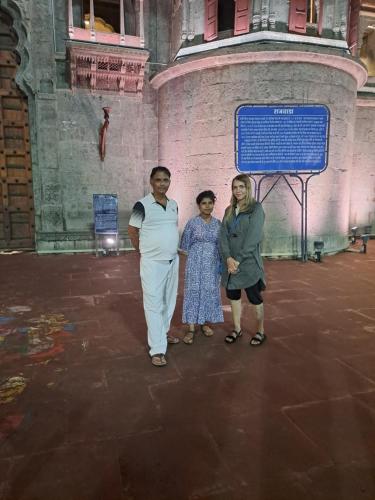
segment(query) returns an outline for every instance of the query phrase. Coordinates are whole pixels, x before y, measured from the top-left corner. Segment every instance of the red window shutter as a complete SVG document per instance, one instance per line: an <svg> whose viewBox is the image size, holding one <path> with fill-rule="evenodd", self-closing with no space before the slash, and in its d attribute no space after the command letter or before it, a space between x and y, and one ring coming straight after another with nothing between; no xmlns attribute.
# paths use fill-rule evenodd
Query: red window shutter
<svg viewBox="0 0 375 500"><path fill-rule="evenodd" d="M218 34L218 0L205 0L205 15L204 38L205 41L210 41L216 39Z"/></svg>
<svg viewBox="0 0 375 500"><path fill-rule="evenodd" d="M234 31L234 35L240 35L249 32L250 16L250 0L235 0L235 16Z"/></svg>
<svg viewBox="0 0 375 500"><path fill-rule="evenodd" d="M306 0L290 0L289 19L289 31L294 33L305 34L306 32L306 22L307 12L306 7L307 5Z"/></svg>
<svg viewBox="0 0 375 500"><path fill-rule="evenodd" d="M324 2L323 0L319 0L319 10L318 27L318 35L320 36L322 32L323 20L323 14Z"/></svg>
<svg viewBox="0 0 375 500"><path fill-rule="evenodd" d="M352 55L356 55L358 44L358 28L359 20L360 4L360 0L351 0L350 5L349 16L347 42L348 40L348 46L352 54Z"/></svg>

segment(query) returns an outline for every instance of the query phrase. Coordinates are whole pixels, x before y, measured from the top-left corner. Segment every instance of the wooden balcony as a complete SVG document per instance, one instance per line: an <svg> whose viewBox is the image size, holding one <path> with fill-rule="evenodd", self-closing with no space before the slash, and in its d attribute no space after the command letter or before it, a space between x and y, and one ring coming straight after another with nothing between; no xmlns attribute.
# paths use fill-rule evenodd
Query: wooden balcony
<svg viewBox="0 0 375 500"><path fill-rule="evenodd" d="M90 0L90 13L86 28L73 26L73 15L72 0L68 0L69 39L67 46L70 64L70 73L71 87L89 90L90 92L101 91L123 94L139 94L143 88L145 64L149 56L148 51L144 49L144 33L143 0L138 0L138 23L136 31L138 36L129 35L125 33L125 22L124 1L120 0L120 33L103 31L96 28L96 19L94 15L94 1ZM100 19L106 28L108 27L102 19Z"/></svg>
<svg viewBox="0 0 375 500"><path fill-rule="evenodd" d="M127 94L137 94L142 92L144 81L144 74L145 64L149 56L148 51L142 48L128 47L117 45L102 45L98 43L70 40L67 44L70 66L70 79L72 89L78 88L88 90L92 92L101 91L108 91L112 93Z"/></svg>

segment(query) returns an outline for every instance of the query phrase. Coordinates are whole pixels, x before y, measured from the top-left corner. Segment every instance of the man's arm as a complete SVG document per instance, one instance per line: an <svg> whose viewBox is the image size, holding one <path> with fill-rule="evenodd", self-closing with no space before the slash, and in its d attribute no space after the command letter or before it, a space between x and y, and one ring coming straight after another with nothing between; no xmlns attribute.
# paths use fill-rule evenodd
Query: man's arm
<svg viewBox="0 0 375 500"><path fill-rule="evenodd" d="M132 244L135 249L135 250L139 252L139 228L133 227L135 226L128 225L128 234L130 238Z"/></svg>

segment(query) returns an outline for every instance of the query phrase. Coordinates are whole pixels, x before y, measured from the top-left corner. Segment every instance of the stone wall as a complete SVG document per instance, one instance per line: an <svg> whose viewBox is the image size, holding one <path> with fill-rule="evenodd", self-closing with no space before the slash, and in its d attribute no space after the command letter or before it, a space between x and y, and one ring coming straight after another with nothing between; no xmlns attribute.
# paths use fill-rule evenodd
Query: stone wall
<svg viewBox="0 0 375 500"><path fill-rule="evenodd" d="M310 251L314 240L324 239L327 252L337 251L347 246L347 232L349 221L350 173L351 169L355 112L356 81L348 74L324 65L288 63L267 64L239 64L197 71L170 80L159 89L159 160L171 169L173 177L171 194L179 201L182 225L196 212L194 200L199 191L210 188L214 190L218 198L216 213L221 217L230 197L230 181L236 173L234 162L234 116L236 108L242 103L313 103L326 104L330 109L331 121L328 170L309 182L308 235ZM274 256L295 255L300 251L300 207L286 184L280 182L264 203L267 219L263 249L265 254ZM298 181L291 181L295 189L300 189Z"/></svg>
<svg viewBox="0 0 375 500"><path fill-rule="evenodd" d="M98 92L94 94L78 90L74 92L70 89L65 49L65 40L67 36L67 8L65 0L33 0L30 6L29 81L30 91L27 96L29 102L35 207L36 247L38 252L88 250L93 247L93 227L92 194L97 193L116 193L119 198L120 235L122 246L129 247L126 230L131 208L136 200L148 191L148 173L157 161L157 112L155 91L148 85L149 65L146 69L145 86L142 94L119 96ZM150 51L156 61L158 57L166 61L168 56L168 31L164 28L167 17L162 1L157 0L145 3L145 20ZM100 160L98 147L100 126L103 122L103 106L112 107L107 138L106 156L104 162ZM159 17L150 14L155 8L159 10ZM152 39L151 33L164 33Z"/></svg>
<svg viewBox="0 0 375 500"><path fill-rule="evenodd" d="M51 99L37 97L38 121L38 146L40 193L36 205L38 220L37 245L38 251L88 249L92 247L92 232L93 226L92 197L93 193L109 193L118 195L120 233L123 245L128 246L126 229L131 208L136 200L144 195L148 181L145 174L156 162L157 140L157 124L154 92L147 84L143 96L118 96L99 94L91 95L81 91L58 90ZM106 144L106 155L104 161L100 160L98 147L100 126L103 122L103 105L111 108Z"/></svg>
<svg viewBox="0 0 375 500"><path fill-rule="evenodd" d="M158 93L148 84L149 76L168 66L171 48L170 39L171 2L164 0L145 0L145 40L151 56L146 71L144 92L139 96L119 96L70 90L65 51L67 33L66 0L4 0L5 5L21 5L22 18L17 18L16 8L7 10L15 16L15 24L27 26L25 32L18 28L18 35L25 47L21 62L24 71L17 79L28 96L29 106L36 222L36 243L38 252L87 250L93 247L92 193L116 193L119 197L121 241L123 246L129 246L126 230L131 207L135 201L149 191L149 171L159 162L172 170L171 195L179 201L181 226L196 212L195 197L202 189L213 188L218 197L216 214L221 217L230 197L230 181L236 173L234 166L234 111L242 103L324 103L331 109L331 126L329 164L327 171L311 180L309 186L309 241L322 238L326 243L326 251L336 251L346 246L349 223L359 225L374 222L373 181L373 138L374 108L359 107L355 123L356 81L345 72L322 65L297 63L243 64L206 69L175 78L162 86ZM263 251L269 255L293 255L299 252L300 213L298 204L286 185L280 183L264 203L267 214L266 236ZM99 129L103 119L102 106L111 106L106 159L101 163L98 150ZM195 33L203 33L203 0L194 0ZM335 13L342 6L343 0L335 0ZM351 173L355 126L354 167ZM287 14L284 8L278 11L279 19ZM292 181L294 188L299 189L298 182Z"/></svg>
<svg viewBox="0 0 375 500"><path fill-rule="evenodd" d="M361 100L356 113L354 149L351 182L350 221L350 226L358 226L362 232L365 225L372 225L372 234L375 234L375 125L375 110L374 101L367 101Z"/></svg>

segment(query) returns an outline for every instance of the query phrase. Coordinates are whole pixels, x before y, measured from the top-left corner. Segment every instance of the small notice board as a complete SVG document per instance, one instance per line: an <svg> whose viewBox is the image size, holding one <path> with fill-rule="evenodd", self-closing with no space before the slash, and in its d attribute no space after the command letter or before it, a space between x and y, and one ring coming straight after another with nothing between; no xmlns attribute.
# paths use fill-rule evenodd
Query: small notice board
<svg viewBox="0 0 375 500"><path fill-rule="evenodd" d="M100 235L109 235L113 236L113 248L110 247L109 249L114 249L118 253L119 249L118 240L118 199L116 194L94 194L93 197L94 221L95 244L96 250L96 254L98 256L100 240L103 248L103 239ZM107 245L107 250L103 249L105 254L109 247Z"/></svg>
<svg viewBox="0 0 375 500"><path fill-rule="evenodd" d="M320 173L327 167L328 161L329 113L327 106L318 104L274 105L259 105L247 104L237 107L235 114L235 161L237 169L243 173L270 174L275 173Z"/></svg>
<svg viewBox="0 0 375 500"><path fill-rule="evenodd" d="M118 202L117 195L111 194L93 194L94 220L94 229L96 234L114 234L118 232Z"/></svg>

